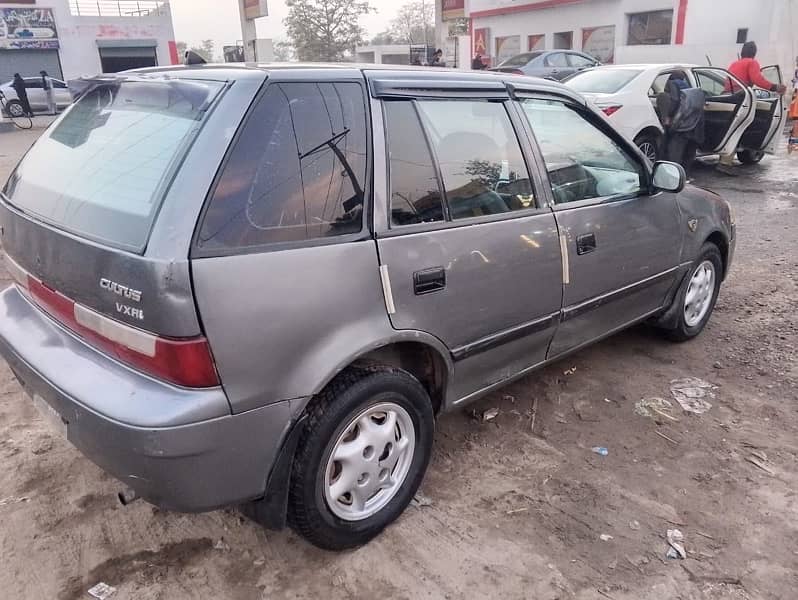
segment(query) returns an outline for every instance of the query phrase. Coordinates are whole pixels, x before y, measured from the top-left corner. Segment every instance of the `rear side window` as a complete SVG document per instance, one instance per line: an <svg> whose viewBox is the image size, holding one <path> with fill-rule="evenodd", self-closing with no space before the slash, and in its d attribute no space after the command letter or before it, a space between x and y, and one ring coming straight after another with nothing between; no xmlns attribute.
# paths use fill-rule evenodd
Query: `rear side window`
<svg viewBox="0 0 798 600"><path fill-rule="evenodd" d="M272 83L250 115L228 159L209 204L198 238L198 245L206 251L241 249L283 242L291 242L357 233L362 230L365 182L367 165L367 121L362 87L355 83Z"/></svg>
<svg viewBox="0 0 798 600"><path fill-rule="evenodd" d="M450 214L453 220L506 213L534 207L534 196L529 174L512 124L503 104L483 101L419 101L417 105L439 163Z"/></svg>
<svg viewBox="0 0 798 600"><path fill-rule="evenodd" d="M208 109L223 87L223 83L180 80L143 81L123 80L91 87L60 121L40 138L11 177L4 191L10 202L22 210L56 227L105 244L135 251L142 251L146 244L152 224L174 172L200 128Z"/></svg>
<svg viewBox="0 0 798 600"><path fill-rule="evenodd" d="M389 152L391 192L391 221L393 225L405 225L440 221L444 220L443 202L438 181L426 139L413 104L408 101L394 101L384 103L387 137Z"/></svg>

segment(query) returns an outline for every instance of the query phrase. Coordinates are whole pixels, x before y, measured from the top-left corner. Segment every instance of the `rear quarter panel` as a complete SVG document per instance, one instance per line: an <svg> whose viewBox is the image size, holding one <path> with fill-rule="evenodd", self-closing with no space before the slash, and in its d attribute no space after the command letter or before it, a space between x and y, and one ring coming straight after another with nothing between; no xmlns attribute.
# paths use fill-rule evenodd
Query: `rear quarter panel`
<svg viewBox="0 0 798 600"><path fill-rule="evenodd" d="M682 219L686 233L684 240L682 254L682 262L694 261L698 257L701 247L714 234L721 234L727 245L726 252L726 273L728 273L729 263L734 253L735 235L734 225L729 207L726 201L713 192L688 185L676 198L682 214ZM694 232L690 224L694 223L695 227Z"/></svg>

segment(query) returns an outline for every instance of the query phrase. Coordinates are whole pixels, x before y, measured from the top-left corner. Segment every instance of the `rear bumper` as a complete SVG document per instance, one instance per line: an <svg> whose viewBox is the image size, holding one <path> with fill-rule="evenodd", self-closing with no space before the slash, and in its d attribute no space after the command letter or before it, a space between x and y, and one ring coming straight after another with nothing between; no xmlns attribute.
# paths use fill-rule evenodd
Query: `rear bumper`
<svg viewBox="0 0 798 600"><path fill-rule="evenodd" d="M57 412L66 424L67 439L86 456L149 502L167 509L185 512L199 512L239 503L263 496L269 475L291 421L290 402L278 403L233 416L222 389L187 390L159 382L126 367L91 348L62 328L25 299L14 286L0 293L0 351L30 396L38 396Z"/></svg>

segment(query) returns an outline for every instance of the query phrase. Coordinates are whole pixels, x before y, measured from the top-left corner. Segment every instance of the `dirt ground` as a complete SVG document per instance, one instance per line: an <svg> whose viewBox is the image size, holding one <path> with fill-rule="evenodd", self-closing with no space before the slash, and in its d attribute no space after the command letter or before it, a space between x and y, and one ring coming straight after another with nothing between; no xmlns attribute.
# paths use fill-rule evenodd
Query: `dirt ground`
<svg viewBox="0 0 798 600"><path fill-rule="evenodd" d="M691 344L672 345L642 326L601 343L439 421L434 457L422 489L424 499L374 542L356 551L334 554L316 550L289 531L269 533L231 511L189 516L164 512L142 502L123 509L114 498L120 486L61 439L52 436L4 364L0 374L0 597L69 600L88 597L86 589L101 581L119 588L113 599L407 598L452 599L464 598L622 600L795 598L798 585L798 365L796 361L798 293L798 160L781 155L749 168L740 167L737 179L718 176L708 167L697 168L696 181L725 195L736 208L739 237L735 264L707 331ZM675 410L657 420L635 414L635 404L645 397L671 398L670 381L695 376L717 386L710 411L698 416ZM40 130L0 134L0 178L2 182ZM666 560L666 530L683 531L688 559ZM493 407L501 411L493 421L476 418ZM595 445L609 449L606 458L590 452Z"/></svg>

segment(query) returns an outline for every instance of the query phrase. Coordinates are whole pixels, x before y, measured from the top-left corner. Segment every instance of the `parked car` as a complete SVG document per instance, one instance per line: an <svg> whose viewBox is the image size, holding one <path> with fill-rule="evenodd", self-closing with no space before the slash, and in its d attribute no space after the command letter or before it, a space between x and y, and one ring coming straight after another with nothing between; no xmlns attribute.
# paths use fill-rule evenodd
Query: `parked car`
<svg viewBox="0 0 798 600"><path fill-rule="evenodd" d="M29 102L34 113L39 112L47 112L48 106L44 89L41 77L25 77L24 80ZM64 109L72 103L72 98L66 83L63 81L52 78L56 106L59 111ZM22 116L24 112L18 98L15 90L12 86L13 81L0 85L0 90L6 97L8 101L8 106L7 110L14 116Z"/></svg>
<svg viewBox="0 0 798 600"><path fill-rule="evenodd" d="M684 170L672 163L651 164L582 97L560 84L524 77L380 67L206 67L153 69L100 78L36 143L15 169L0 196L0 237L14 285L0 294L0 351L36 406L86 456L124 483L123 502L141 497L166 509L195 512L236 505L264 525L278 529L287 522L320 548L341 549L365 543L398 517L415 495L430 460L435 419L556 360L637 323L651 322L676 341L697 337L708 322L735 250L735 226L729 205L712 192L685 186Z"/></svg>
<svg viewBox="0 0 798 600"><path fill-rule="evenodd" d="M765 155L774 153L779 142L787 110L781 95L767 91L748 89L725 69L675 64L655 65L628 65L604 66L577 74L566 81L566 85L592 101L605 112L615 128L634 141L653 162L660 158L664 133L656 107L656 97L662 92L671 74L677 73L693 87L699 87L707 93L706 114L706 141L700 149L702 155L737 153L740 161L747 164L759 162ZM774 82L782 82L779 67L766 67L762 73Z"/></svg>
<svg viewBox="0 0 798 600"><path fill-rule="evenodd" d="M520 54L506 60L496 67L491 69L491 71L546 78L560 81L578 72L601 65L598 61L590 56L579 52L567 50L554 50L552 51L539 51Z"/></svg>

